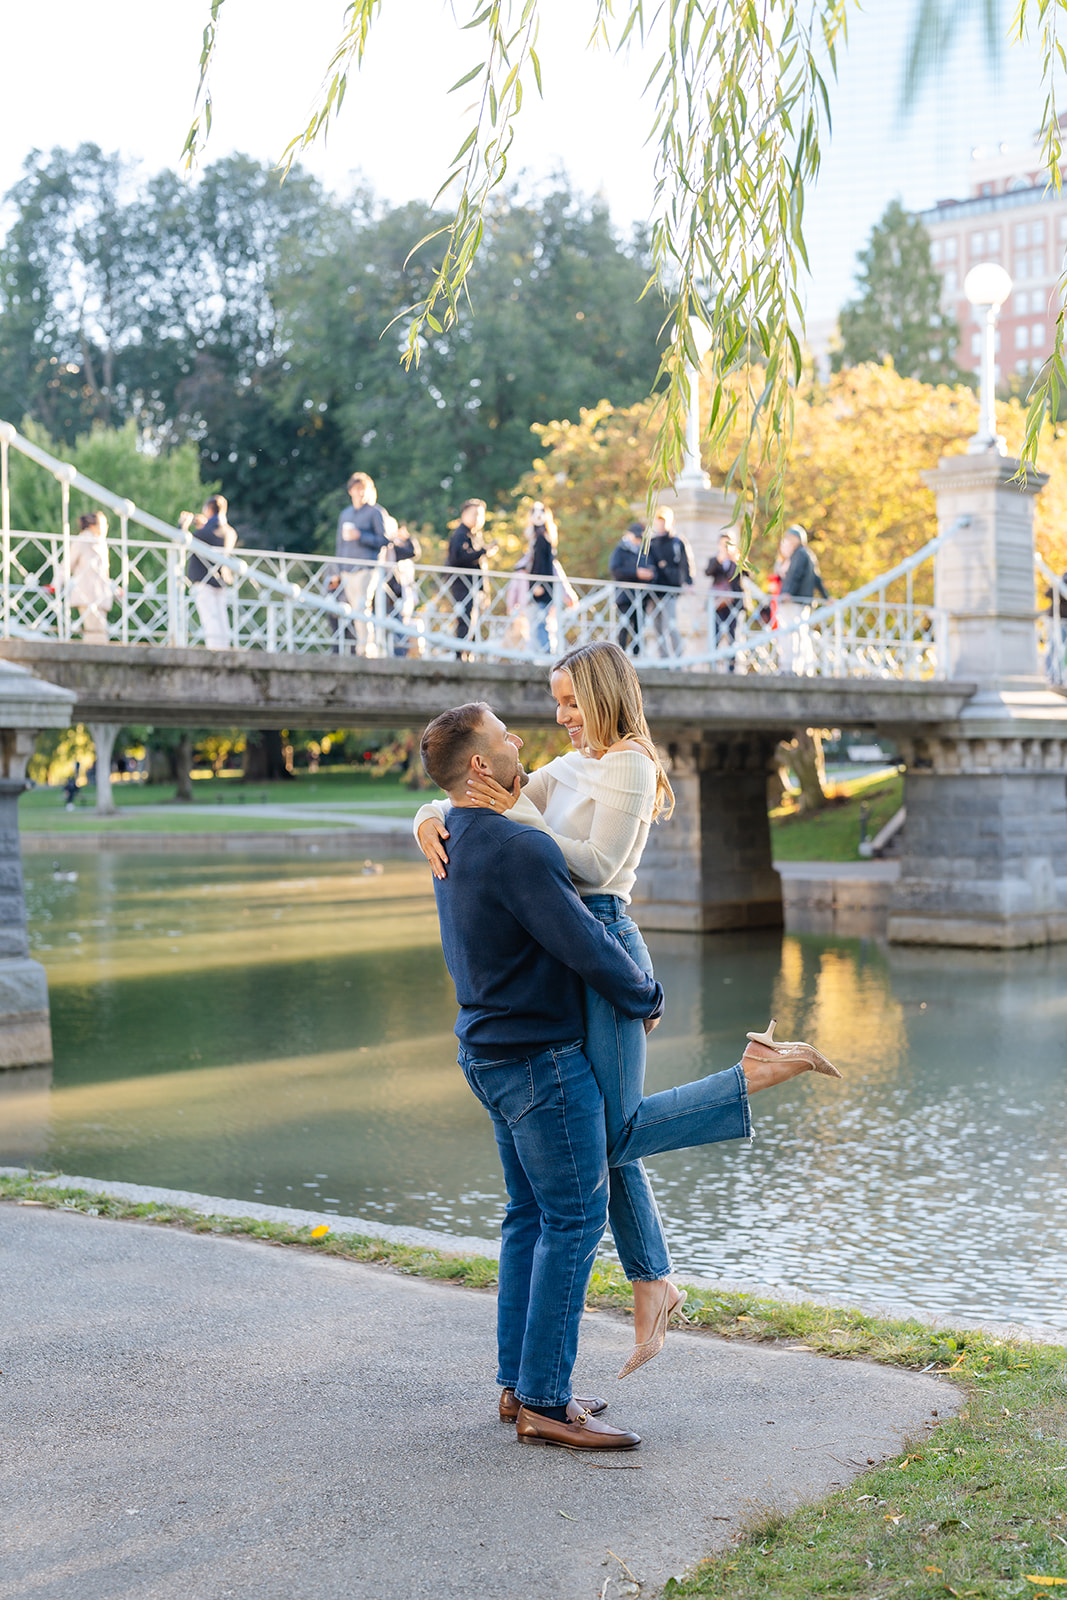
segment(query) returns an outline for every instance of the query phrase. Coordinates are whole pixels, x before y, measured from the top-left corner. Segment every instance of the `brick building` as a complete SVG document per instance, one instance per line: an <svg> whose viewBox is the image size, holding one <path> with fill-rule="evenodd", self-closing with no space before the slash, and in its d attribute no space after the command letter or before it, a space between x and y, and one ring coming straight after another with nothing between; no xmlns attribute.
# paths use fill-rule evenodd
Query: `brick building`
<svg viewBox="0 0 1067 1600"><path fill-rule="evenodd" d="M1026 378L1040 367L1048 354L1059 308L1058 285L1067 246L1067 193L1054 195L1043 170L1038 147L1022 150L975 151L972 157L971 195L965 200L944 200L919 215L930 235L932 262L942 277L944 309L955 315L962 335L956 357L961 367L977 372L980 364L982 311L972 308L963 293L963 281L970 267L982 261L996 261L1005 267L1013 280L1013 293L1000 312L997 335L996 382L1005 384L1013 373Z"/></svg>

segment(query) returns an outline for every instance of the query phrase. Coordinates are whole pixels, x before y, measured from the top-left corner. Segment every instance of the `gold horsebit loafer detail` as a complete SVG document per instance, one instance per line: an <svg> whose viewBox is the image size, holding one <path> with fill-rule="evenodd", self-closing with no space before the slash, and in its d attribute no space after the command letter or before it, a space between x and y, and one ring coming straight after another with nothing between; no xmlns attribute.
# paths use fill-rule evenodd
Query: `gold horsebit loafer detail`
<svg viewBox="0 0 1067 1600"><path fill-rule="evenodd" d="M499 1406L499 1415L501 1422L515 1424L521 1407L513 1389L503 1389L500 1395ZM576 1404L591 1415L596 1415L607 1409L607 1401L599 1397L576 1398L571 1404Z"/></svg>

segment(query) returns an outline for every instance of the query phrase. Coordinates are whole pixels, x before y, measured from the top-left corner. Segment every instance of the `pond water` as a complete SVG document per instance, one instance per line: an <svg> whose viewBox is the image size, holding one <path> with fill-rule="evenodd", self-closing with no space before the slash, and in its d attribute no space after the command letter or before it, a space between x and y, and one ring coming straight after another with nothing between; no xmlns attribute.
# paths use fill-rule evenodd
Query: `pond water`
<svg viewBox="0 0 1067 1600"><path fill-rule="evenodd" d="M441 957L432 897L423 867L397 863L372 876L347 859L65 854L58 879L49 858L29 856L26 871L33 946L50 973L55 1070L0 1074L0 1161L355 1215L461 1234L494 1234L502 1211L502 1183L488 1123L454 1064L454 998ZM773 933L705 937L651 935L648 942L668 996L667 1019L650 1041L648 1088L659 1089L735 1062L747 1030L777 1016L781 1037L809 1037L843 1068L842 1085L808 1075L753 1100L756 1140L661 1156L649 1164L679 1268L706 1275L792 1285L815 1294L911 1303L942 1313L1067 1327L1067 949L992 954L888 947L876 940Z"/></svg>

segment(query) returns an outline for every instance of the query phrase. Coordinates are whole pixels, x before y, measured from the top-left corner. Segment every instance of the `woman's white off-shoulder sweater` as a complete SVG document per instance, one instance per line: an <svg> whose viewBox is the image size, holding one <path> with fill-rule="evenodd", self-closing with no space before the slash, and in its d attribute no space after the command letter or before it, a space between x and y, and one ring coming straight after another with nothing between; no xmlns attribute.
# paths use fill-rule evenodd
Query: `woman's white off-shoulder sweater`
<svg viewBox="0 0 1067 1600"><path fill-rule="evenodd" d="M559 845L578 892L584 896L606 892L629 902L651 822L656 790L656 769L648 756L635 751L619 751L594 759L571 751L532 773L520 798L508 813L512 820L546 831ZM450 804L440 799L420 808L413 823L416 836L421 823L433 815L445 821Z"/></svg>

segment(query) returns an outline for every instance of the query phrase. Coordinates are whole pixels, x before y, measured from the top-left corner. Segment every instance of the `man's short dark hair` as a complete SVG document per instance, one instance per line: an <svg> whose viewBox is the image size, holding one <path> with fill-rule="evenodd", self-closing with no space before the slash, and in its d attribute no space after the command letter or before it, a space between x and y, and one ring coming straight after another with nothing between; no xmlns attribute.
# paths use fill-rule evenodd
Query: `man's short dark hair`
<svg viewBox="0 0 1067 1600"><path fill-rule="evenodd" d="M214 516L225 516L228 510L228 502L225 496L219 495L213 495L204 502L206 506Z"/></svg>
<svg viewBox="0 0 1067 1600"><path fill-rule="evenodd" d="M428 725L422 736L420 747L421 758L427 774L439 788L448 793L458 786L484 731L484 718L490 707L484 702L472 702L444 712Z"/></svg>

